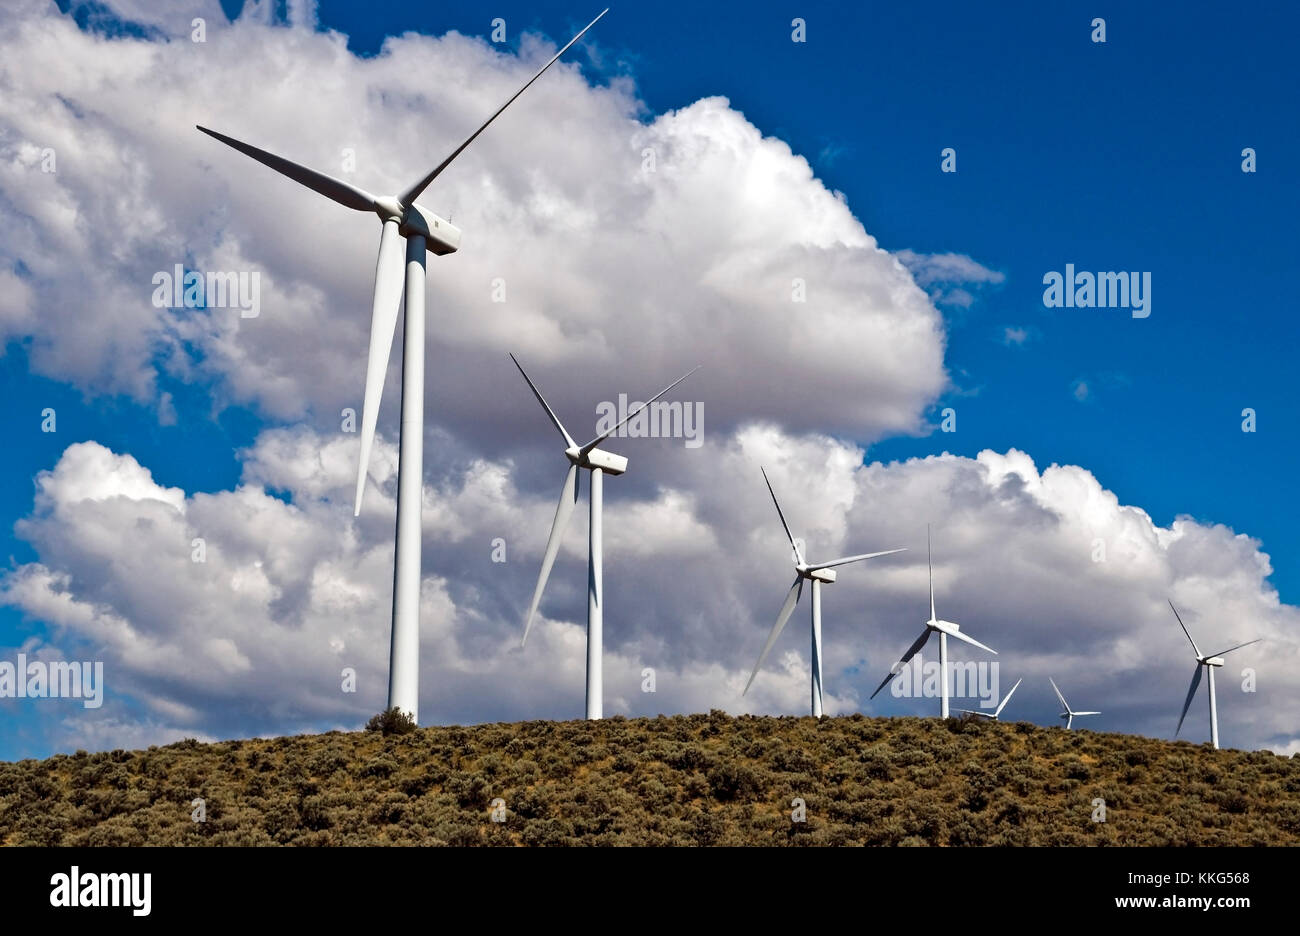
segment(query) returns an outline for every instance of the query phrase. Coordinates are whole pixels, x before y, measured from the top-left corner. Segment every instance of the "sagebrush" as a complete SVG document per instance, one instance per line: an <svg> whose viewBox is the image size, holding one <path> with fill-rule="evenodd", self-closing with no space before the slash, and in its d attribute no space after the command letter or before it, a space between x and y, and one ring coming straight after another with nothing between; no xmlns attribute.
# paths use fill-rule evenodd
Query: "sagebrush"
<svg viewBox="0 0 1300 936"><path fill-rule="evenodd" d="M731 717L715 711L709 715L419 728L403 735L366 731L201 744L192 740L144 751L62 755L0 765L0 843L8 845L915 845L1300 845L1300 762L1264 752L1216 751L1206 745L1006 723L908 718ZM194 799L202 798L207 821L191 821ZM1096 800L1105 800L1106 822L1094 822ZM792 822L798 799L807 821Z"/></svg>

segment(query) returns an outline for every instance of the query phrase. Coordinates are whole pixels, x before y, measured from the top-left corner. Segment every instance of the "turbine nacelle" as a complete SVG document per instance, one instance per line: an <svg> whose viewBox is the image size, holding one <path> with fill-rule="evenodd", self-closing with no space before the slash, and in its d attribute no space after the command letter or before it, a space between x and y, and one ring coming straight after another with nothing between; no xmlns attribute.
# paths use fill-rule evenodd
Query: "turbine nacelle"
<svg viewBox="0 0 1300 936"><path fill-rule="evenodd" d="M460 244L461 230L432 211L413 203L399 218L399 232L406 237L419 236L425 238L426 250L440 257L457 251ZM380 213L381 219L385 215Z"/></svg>
<svg viewBox="0 0 1300 936"><path fill-rule="evenodd" d="M828 584L836 582L837 574L834 569L822 568L814 568L805 563L796 563L796 571L801 578Z"/></svg>
<svg viewBox="0 0 1300 936"><path fill-rule="evenodd" d="M461 230L428 209L415 203L406 208L396 196L373 197L373 209L382 222L395 221L399 223L399 233L405 237L421 236L425 239L427 250L440 257L454 252L460 247Z"/></svg>
<svg viewBox="0 0 1300 936"><path fill-rule="evenodd" d="M1201 659L1200 662L1208 666L1212 666L1221 667L1225 665L1225 660L1220 656L1210 657Z"/></svg>
<svg viewBox="0 0 1300 936"><path fill-rule="evenodd" d="M566 448L565 455L574 466L586 469L599 469L609 475L621 475L628 469L628 458L596 448L590 450L584 453L581 447L575 445Z"/></svg>
<svg viewBox="0 0 1300 936"><path fill-rule="evenodd" d="M954 636L959 636L960 626L956 623L932 619L926 622L926 626L933 630Z"/></svg>

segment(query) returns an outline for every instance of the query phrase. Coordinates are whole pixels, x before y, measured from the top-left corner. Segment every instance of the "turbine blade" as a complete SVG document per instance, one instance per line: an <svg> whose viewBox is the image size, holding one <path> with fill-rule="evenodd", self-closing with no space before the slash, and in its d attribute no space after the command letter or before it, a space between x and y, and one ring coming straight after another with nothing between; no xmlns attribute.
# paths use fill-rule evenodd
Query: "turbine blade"
<svg viewBox="0 0 1300 936"><path fill-rule="evenodd" d="M578 494L577 465L570 465L564 482L548 539L541 568L531 603L527 615L521 647L525 645L532 621L536 613L554 562L561 544L565 530L576 505Z"/></svg>
<svg viewBox="0 0 1300 936"><path fill-rule="evenodd" d="M898 662L892 666L888 675L872 694L870 698L874 698L897 674L901 667L907 664L910 660L927 642L932 632L931 628L927 626L920 637L913 643Z"/></svg>
<svg viewBox="0 0 1300 936"><path fill-rule="evenodd" d="M905 547L872 553L856 555L833 560L829 562L819 563L811 567L813 570L828 569L852 563L863 560L905 551Z"/></svg>
<svg viewBox="0 0 1300 936"><path fill-rule="evenodd" d="M927 560L929 572L929 591L931 615L931 621L936 619L933 577L932 558L930 536L930 525L927 523Z"/></svg>
<svg viewBox="0 0 1300 936"><path fill-rule="evenodd" d="M1182 711L1174 737L1177 737L1200 683L1202 672L1202 664L1198 661L1195 668L1194 674Z"/></svg>
<svg viewBox="0 0 1300 936"><path fill-rule="evenodd" d="M801 595L803 579L801 575L796 580L789 591L772 630L742 694L746 694L767 656L793 611Z"/></svg>
<svg viewBox="0 0 1300 936"><path fill-rule="evenodd" d="M340 204L358 211L375 211L375 197L369 193L348 183L300 165L204 127L196 125L196 129L260 162L286 176Z"/></svg>
<svg viewBox="0 0 1300 936"><path fill-rule="evenodd" d="M761 465L760 468L781 521L796 557L798 563L802 563L804 561L802 553L791 532L769 480L764 469Z"/></svg>
<svg viewBox="0 0 1300 936"><path fill-rule="evenodd" d="M1182 620L1176 609L1172 604L1172 600L1167 600L1185 634L1193 647L1198 659L1204 658L1199 649Z"/></svg>
<svg viewBox="0 0 1300 936"><path fill-rule="evenodd" d="M1082 711L1080 712L1074 712L1071 714L1075 717L1099 715L1103 713L1096 711Z"/></svg>
<svg viewBox="0 0 1300 936"><path fill-rule="evenodd" d="M582 446L581 451L583 455L587 454L616 432L651 404L660 398L698 370L702 365L697 366L660 391L632 412L622 421L604 433L598 436Z"/></svg>
<svg viewBox="0 0 1300 936"><path fill-rule="evenodd" d="M997 651L970 637L960 631L954 631L948 635L983 649L997 656Z"/></svg>
<svg viewBox="0 0 1300 936"><path fill-rule="evenodd" d="M506 109L533 83L591 28L594 24L608 12L608 7L585 27L562 48L495 112L425 177L401 196L400 201L403 207L409 207L430 184Z"/></svg>
<svg viewBox="0 0 1300 936"><path fill-rule="evenodd" d="M995 711L994 717L998 716L1005 707L1016 690L1022 681L1022 678L1014 685L1004 698Z"/></svg>
<svg viewBox="0 0 1300 936"><path fill-rule="evenodd" d="M1067 720L1066 729L1068 732L1072 727L1073 714L1072 713L1067 716Z"/></svg>
<svg viewBox="0 0 1300 936"><path fill-rule="evenodd" d="M1264 638L1257 638L1255 639L1235 646L1223 651L1210 655L1213 656L1224 656L1226 654L1261 641Z"/></svg>
<svg viewBox="0 0 1300 936"><path fill-rule="evenodd" d="M1063 708L1068 714L1069 710L1069 707L1064 698L1061 692L1051 677L1048 678L1051 683L1055 693Z"/></svg>
<svg viewBox="0 0 1300 936"><path fill-rule="evenodd" d="M404 245L395 220L388 220L383 226L377 260L368 361L365 386L361 443L355 499L354 516L359 516L381 399L404 286Z"/></svg>
<svg viewBox="0 0 1300 936"><path fill-rule="evenodd" d="M565 440L568 447L575 447L576 443L560 421L537 387L526 373L513 353L509 355L552 422Z"/></svg>

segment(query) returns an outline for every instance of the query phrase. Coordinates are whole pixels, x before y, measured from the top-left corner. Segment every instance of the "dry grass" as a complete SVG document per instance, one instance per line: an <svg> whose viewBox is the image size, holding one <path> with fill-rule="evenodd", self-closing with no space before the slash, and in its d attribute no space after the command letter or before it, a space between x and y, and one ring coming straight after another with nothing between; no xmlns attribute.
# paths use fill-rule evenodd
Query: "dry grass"
<svg viewBox="0 0 1300 936"><path fill-rule="evenodd" d="M716 711L708 715L424 728L397 737L360 732L201 744L190 741L145 751L60 755L47 760L0 764L0 842L9 845L539 845L853 844L876 845L1300 845L1300 761L1258 752L1227 751L1125 735L1043 729L1026 723L1001 724L909 718L734 718ZM499 797L506 805L506 822L491 822L491 803ZM791 822L792 799L806 803L807 822ZM191 821L191 801L205 799L206 822ZM1107 822L1092 822L1095 798L1106 800Z"/></svg>

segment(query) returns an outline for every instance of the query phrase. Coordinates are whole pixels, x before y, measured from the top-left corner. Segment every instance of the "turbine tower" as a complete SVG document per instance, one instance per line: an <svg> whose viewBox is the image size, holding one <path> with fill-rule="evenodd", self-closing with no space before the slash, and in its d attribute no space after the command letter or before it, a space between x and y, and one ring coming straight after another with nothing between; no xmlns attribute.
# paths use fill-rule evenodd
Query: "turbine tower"
<svg viewBox="0 0 1300 936"><path fill-rule="evenodd" d="M564 454L570 463L551 528L534 594L526 617L522 646L526 645L527 637L578 495L578 468L590 471L589 520L589 552L586 686L586 719L601 719L603 714L602 650L603 644L603 578L602 511L604 474L619 475L625 473L628 461L625 457L599 449L601 444L654 402L670 391L697 370L698 366L631 411L620 423L581 446L576 443L512 353L511 358L551 421L566 442Z"/></svg>
<svg viewBox="0 0 1300 936"><path fill-rule="evenodd" d="M933 572L930 549L930 530L927 524L927 560L929 572L930 619L926 622L924 630L899 661L892 666L889 674L871 695L872 700L923 647L934 632L940 633L941 718L949 718L947 646L947 637L952 636L996 655L997 651L962 633L958 624L937 619L935 608Z"/></svg>
<svg viewBox="0 0 1300 936"><path fill-rule="evenodd" d="M1175 735L1177 737L1200 682L1203 667L1208 676L1208 687L1211 735L1211 741L1214 748L1219 749L1214 668L1224 666L1223 656L1230 652L1260 641L1262 637L1235 646L1219 653L1207 656L1202 654L1171 601L1168 602L1193 648L1197 663Z"/></svg>
<svg viewBox="0 0 1300 936"><path fill-rule="evenodd" d="M1022 681L1023 680L1019 680L1006 695L997 707L994 712L990 713L985 711L975 710L957 709L961 712L985 718L994 721L1000 720L1000 714Z"/></svg>
<svg viewBox="0 0 1300 936"><path fill-rule="evenodd" d="M1103 714L1101 712L1095 711L1072 711L1069 707L1061 692L1051 677L1048 678L1064 710L1059 717L1066 720L1066 730L1070 730L1072 726L1073 717L1091 716Z"/></svg>
<svg viewBox="0 0 1300 936"><path fill-rule="evenodd" d="M823 712L821 618L821 585L836 582L836 567L905 550L897 549L845 557L822 563L809 563L805 561L801 547L792 535L765 471L761 468L771 496L793 550L796 578L779 613L778 617L742 694L747 692L800 598L804 581L811 580L811 715L820 718Z"/></svg>
<svg viewBox="0 0 1300 936"><path fill-rule="evenodd" d="M399 311L405 289L405 312L399 441L398 493L388 708L397 707L414 719L418 718L419 608L421 556L421 522L425 323L425 254L443 256L459 249L461 230L414 201L491 123L609 10L605 10L563 47L510 98L426 176L399 196L376 196L350 184L201 126L197 129L347 208L377 214L382 223L376 268L354 515L359 516L371 449Z"/></svg>

